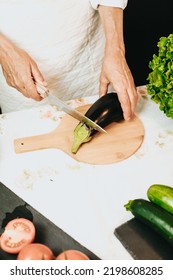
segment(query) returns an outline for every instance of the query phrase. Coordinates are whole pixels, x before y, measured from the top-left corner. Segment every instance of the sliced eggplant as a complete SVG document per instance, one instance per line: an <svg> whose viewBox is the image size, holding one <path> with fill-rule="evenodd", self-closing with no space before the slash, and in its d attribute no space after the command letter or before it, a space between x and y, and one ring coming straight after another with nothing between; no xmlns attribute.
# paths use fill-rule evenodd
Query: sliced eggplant
<svg viewBox="0 0 173 280"><path fill-rule="evenodd" d="M103 128L104 128L108 125L113 122L118 122L124 119L122 110L117 94L114 92L105 95L98 99L88 110L85 115L97 124ZM76 127L74 130L74 139L72 144L71 151L72 153L76 153L81 145L91 140L92 138L98 131L82 122L80 122Z"/></svg>

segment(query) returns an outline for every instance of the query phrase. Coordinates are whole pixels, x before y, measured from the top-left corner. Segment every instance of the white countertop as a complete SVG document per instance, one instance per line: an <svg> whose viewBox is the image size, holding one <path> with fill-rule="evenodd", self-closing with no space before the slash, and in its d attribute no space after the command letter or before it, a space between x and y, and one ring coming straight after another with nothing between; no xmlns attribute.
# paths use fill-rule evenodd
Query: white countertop
<svg viewBox="0 0 173 280"><path fill-rule="evenodd" d="M123 161L114 164L106 165L92 165L78 162L63 152L57 149L49 149L41 150L19 154L14 153L13 139L46 133L53 130L60 122L60 117L63 113L48 105L41 105L37 108L0 115L0 181L28 203L83 245L102 259L106 259L127 260L132 258L114 235L115 228L133 217L130 212L125 211L124 205L128 200L136 198L146 198L146 191L150 185L156 183L169 185L173 185L173 120L166 117L148 95L145 95L139 99L136 114L143 123L145 130L145 136L142 145L134 155ZM92 97L70 102L72 105L77 106L95 101L97 97ZM139 87L138 91L144 91L146 87Z"/></svg>

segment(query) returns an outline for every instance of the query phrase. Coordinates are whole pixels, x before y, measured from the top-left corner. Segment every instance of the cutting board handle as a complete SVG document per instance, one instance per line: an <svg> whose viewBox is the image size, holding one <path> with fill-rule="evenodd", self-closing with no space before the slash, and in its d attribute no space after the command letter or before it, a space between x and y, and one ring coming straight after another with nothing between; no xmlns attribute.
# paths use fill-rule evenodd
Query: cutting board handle
<svg viewBox="0 0 173 280"><path fill-rule="evenodd" d="M15 139L14 142L14 148L16 153L21 153L28 152L36 150L51 148L57 148L57 147L63 150L64 150L64 138L60 137L62 136L60 134L57 140L57 135L55 135L54 130L53 132L39 135L21 138Z"/></svg>

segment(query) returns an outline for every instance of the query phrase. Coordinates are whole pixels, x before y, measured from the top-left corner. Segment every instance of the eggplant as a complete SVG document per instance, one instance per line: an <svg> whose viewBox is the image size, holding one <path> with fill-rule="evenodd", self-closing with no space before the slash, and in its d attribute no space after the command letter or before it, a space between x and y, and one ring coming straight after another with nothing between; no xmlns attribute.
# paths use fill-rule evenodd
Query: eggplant
<svg viewBox="0 0 173 280"><path fill-rule="evenodd" d="M104 128L108 125L113 122L118 122L123 120L124 119L122 110L121 105L118 98L117 93L113 92L111 92L99 98L88 110L85 115L86 116L97 124L103 128ZM98 131L90 126L84 123L85 122L80 122L76 127L74 130L74 139L72 144L71 151L72 153L76 153L81 145L86 142L90 141L95 134L99 132Z"/></svg>

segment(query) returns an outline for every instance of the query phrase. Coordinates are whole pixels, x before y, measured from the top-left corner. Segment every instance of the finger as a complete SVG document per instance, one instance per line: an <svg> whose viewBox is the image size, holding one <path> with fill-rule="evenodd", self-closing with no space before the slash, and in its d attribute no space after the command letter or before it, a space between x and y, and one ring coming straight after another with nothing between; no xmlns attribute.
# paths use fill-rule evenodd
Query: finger
<svg viewBox="0 0 173 280"><path fill-rule="evenodd" d="M130 99L126 90L125 91L117 92L118 97L123 111L124 119L128 121L129 120L131 119L132 115L131 104Z"/></svg>
<svg viewBox="0 0 173 280"><path fill-rule="evenodd" d="M128 86L127 91L130 101L131 109L132 114L134 114L136 107L138 98L137 91L134 81L132 74L129 67L127 65L128 69L127 67L126 77L128 82Z"/></svg>
<svg viewBox="0 0 173 280"><path fill-rule="evenodd" d="M27 89L29 94L29 97L37 101L41 101L43 99L39 92L38 93L37 87L33 81L28 85Z"/></svg>
<svg viewBox="0 0 173 280"><path fill-rule="evenodd" d="M35 84L33 80L31 78L28 82L27 80L27 83L23 83L23 85L18 88L19 91L24 94L25 97L30 98L31 98L37 101L41 101L42 99L42 98L38 92Z"/></svg>
<svg viewBox="0 0 173 280"><path fill-rule="evenodd" d="M125 120L129 121L131 119L132 115L131 107L130 106L130 101L129 103L128 99L122 101L121 99L120 102L122 107L124 118Z"/></svg>
<svg viewBox="0 0 173 280"><path fill-rule="evenodd" d="M137 92L136 87L133 89L131 89L128 91L131 105L131 110L133 114L135 111L138 99L138 95Z"/></svg>
<svg viewBox="0 0 173 280"><path fill-rule="evenodd" d="M49 90L44 86L39 83L38 85L38 82L35 82L36 88L37 88L37 92L39 93L42 98L48 97L47 96L49 92Z"/></svg>
<svg viewBox="0 0 173 280"><path fill-rule="evenodd" d="M46 87L47 85L47 83L44 78L37 65L38 64L33 63L31 66L31 73L34 81L39 84Z"/></svg>
<svg viewBox="0 0 173 280"><path fill-rule="evenodd" d="M99 94L100 97L106 95L107 94L109 82L105 79L100 79Z"/></svg>

